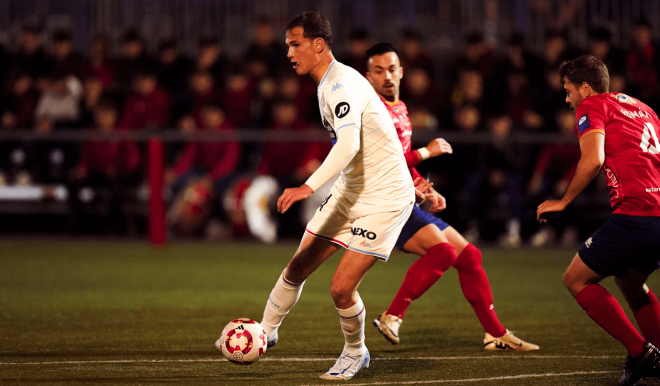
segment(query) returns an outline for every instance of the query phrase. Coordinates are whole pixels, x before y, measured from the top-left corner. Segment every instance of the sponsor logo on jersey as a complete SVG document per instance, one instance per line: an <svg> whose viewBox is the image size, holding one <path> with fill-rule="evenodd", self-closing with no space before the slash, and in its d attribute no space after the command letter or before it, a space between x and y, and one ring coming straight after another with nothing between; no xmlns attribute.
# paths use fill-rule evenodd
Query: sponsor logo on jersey
<svg viewBox="0 0 660 386"><path fill-rule="evenodd" d="M591 127L589 119L588 114L584 114L578 121L578 127L580 134L584 134L582 133L587 129Z"/></svg>
<svg viewBox="0 0 660 386"><path fill-rule="evenodd" d="M618 94L610 94L620 102L629 104L633 105L636 104L636 101L630 97L625 94L621 93L616 93Z"/></svg>
<svg viewBox="0 0 660 386"><path fill-rule="evenodd" d="M353 235L361 237L365 237L370 240L373 240L377 238L377 235L373 232L360 228L353 228L352 226L351 231Z"/></svg>
<svg viewBox="0 0 660 386"><path fill-rule="evenodd" d="M342 118L346 116L349 112L350 111L350 107L348 103L346 102L341 102L335 106L335 116L338 118Z"/></svg>
<svg viewBox="0 0 660 386"><path fill-rule="evenodd" d="M336 83L332 86L331 92L331 96L335 91L339 90L342 86L343 87L341 84L337 83Z"/></svg>

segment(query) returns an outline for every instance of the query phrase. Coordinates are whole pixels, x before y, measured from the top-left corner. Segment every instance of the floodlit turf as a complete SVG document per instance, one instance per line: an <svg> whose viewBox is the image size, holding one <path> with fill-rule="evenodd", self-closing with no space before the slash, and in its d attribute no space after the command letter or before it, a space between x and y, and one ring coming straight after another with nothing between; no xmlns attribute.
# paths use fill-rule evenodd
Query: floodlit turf
<svg viewBox="0 0 660 386"><path fill-rule="evenodd" d="M308 280L301 298L280 329L280 343L266 354L261 362L248 366L232 365L216 352L213 344L225 324L236 317L260 319L269 291L297 246L292 244L269 246L250 244L177 244L158 249L139 243L79 242L0 242L0 384L156 384L167 383L260 385L373 384L522 385L616 385L625 353L621 345L591 322L561 284L562 273L574 254L574 250L484 250L484 264L492 285L497 312L503 324L522 338L541 345L541 350L533 353L492 353L482 349L483 330L461 293L455 271L451 270L422 298L411 305L401 330L401 344L392 347L378 333L370 322L388 306L413 258L396 252L388 263L378 263L364 280L359 290L368 310L366 338L372 357L371 367L347 382L332 382L319 379L341 351L343 339L328 287L339 256L332 258ZM610 278L604 284L622 301ZM652 288L658 284L657 277L649 283Z"/></svg>

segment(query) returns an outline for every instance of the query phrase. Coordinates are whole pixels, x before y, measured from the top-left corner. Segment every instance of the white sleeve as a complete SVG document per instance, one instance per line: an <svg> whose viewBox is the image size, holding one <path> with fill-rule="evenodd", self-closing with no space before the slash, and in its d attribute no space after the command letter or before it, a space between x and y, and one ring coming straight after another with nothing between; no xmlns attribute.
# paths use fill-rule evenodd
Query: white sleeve
<svg viewBox="0 0 660 386"><path fill-rule="evenodd" d="M360 129L355 125L347 126L336 132L337 141L322 164L309 178L305 183L314 191L318 190L319 188L342 171L355 156L359 150L360 146Z"/></svg>

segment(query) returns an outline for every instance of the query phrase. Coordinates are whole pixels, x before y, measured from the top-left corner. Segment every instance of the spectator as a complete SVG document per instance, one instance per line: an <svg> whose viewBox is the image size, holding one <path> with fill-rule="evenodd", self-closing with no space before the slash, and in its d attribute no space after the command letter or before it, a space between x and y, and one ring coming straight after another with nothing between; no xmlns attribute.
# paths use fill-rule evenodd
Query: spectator
<svg viewBox="0 0 660 386"><path fill-rule="evenodd" d="M527 184L527 192L530 204L529 212L535 213L539 202L556 197L561 197L564 193L575 172L581 155L579 146L576 142L575 123L575 113L570 109L565 107L556 112L557 125L563 138L561 143L552 143L544 146L538 156L533 174ZM558 220L540 228L530 239L530 244L535 247L541 247L552 241L553 236L564 229L562 240L562 246L571 246L577 241L577 234L574 228L568 228L567 224L574 223L570 220ZM576 213L581 211L572 208L570 212Z"/></svg>
<svg viewBox="0 0 660 386"><path fill-rule="evenodd" d="M195 65L197 71L202 71L211 73L214 78L215 84L222 88L225 80L227 70L229 66L229 61L223 54L217 38L210 37L200 39L198 50L198 53Z"/></svg>
<svg viewBox="0 0 660 386"><path fill-rule="evenodd" d="M47 132L51 130L55 127L75 127L80 117L80 109L79 102L83 92L83 88L79 80L73 76L62 73L54 73L50 78L46 89L41 96L37 105L35 112L35 119L37 123L37 130L43 132Z"/></svg>
<svg viewBox="0 0 660 386"><path fill-rule="evenodd" d="M659 93L658 88L659 84L658 73L658 68L660 68L660 51L653 45L651 25L645 21L641 21L635 25L633 33L633 45L626 59L626 68L631 80L632 85L638 88L640 93L640 99L649 101L656 98Z"/></svg>
<svg viewBox="0 0 660 386"><path fill-rule="evenodd" d="M495 71L497 67L497 59L493 51L486 43L480 33L471 33L466 39L466 44L464 53L457 61L455 68L459 70L468 67L478 70L486 87L489 87L494 79Z"/></svg>
<svg viewBox="0 0 660 386"><path fill-rule="evenodd" d="M400 46L401 50L400 54L401 66L405 68L409 71L415 68L423 69L433 81L435 73L435 70L432 56L424 50L421 36L418 32L411 29L407 29L403 32ZM366 63L366 60L362 61Z"/></svg>
<svg viewBox="0 0 660 386"><path fill-rule="evenodd" d="M86 78L92 76L98 78L103 86L104 89L108 89L114 84L117 68L115 61L109 58L107 38L103 35L96 35L91 42L89 52L89 60L86 61L83 66L83 76Z"/></svg>
<svg viewBox="0 0 660 386"><path fill-rule="evenodd" d="M317 90L317 86L311 77L303 77L297 76L293 71L287 71L282 73L278 81L276 95L277 97L293 101L296 105L300 117L307 121L317 121L321 118L318 117L317 100L316 94Z"/></svg>
<svg viewBox="0 0 660 386"><path fill-rule="evenodd" d="M625 53L616 47L613 46L611 39L611 33L607 28L602 27L594 29L591 29L588 34L589 40L589 53L606 64L610 75L613 73L621 74L625 72Z"/></svg>
<svg viewBox="0 0 660 386"><path fill-rule="evenodd" d="M0 42L0 92L2 92L4 87L7 83L8 78L10 69L11 61L11 56L5 47L5 45Z"/></svg>
<svg viewBox="0 0 660 386"><path fill-rule="evenodd" d="M211 73L203 71L198 71L191 74L189 82L190 86L190 108L188 109L188 113L195 118L199 126L204 126L202 112L205 105L219 102L221 98L221 92L215 86L215 82Z"/></svg>
<svg viewBox="0 0 660 386"><path fill-rule="evenodd" d="M230 70L227 76L226 85L222 95L222 103L225 109L227 118L231 123L237 127L246 127L253 121L252 112L252 104L256 97L257 86L257 82L255 78L248 75L243 66L237 65Z"/></svg>
<svg viewBox="0 0 660 386"><path fill-rule="evenodd" d="M498 225L504 222L506 232L499 236L499 242L501 246L510 247L518 247L521 243L520 233L522 212L523 184L523 176L526 160L523 148L513 142L513 120L505 114L501 113L493 116L489 121L488 128L493 142L487 145L483 145L477 154L478 160L478 170L470 175L467 180L468 204L471 222L470 236L474 238L479 236L483 230L491 230L502 229ZM487 239L497 235L497 233L486 234ZM489 226L481 226L487 223Z"/></svg>
<svg viewBox="0 0 660 386"><path fill-rule="evenodd" d="M192 68L192 63L187 57L180 52L176 38L171 38L160 42L158 46L158 81L170 94L176 97L186 92L186 80Z"/></svg>
<svg viewBox="0 0 660 386"><path fill-rule="evenodd" d="M101 100L104 98L109 98L108 93L104 91L103 83L99 78L92 76L85 79L83 87L83 96L81 99L80 108L81 114L80 125L84 127L92 127L95 121L94 118L96 108Z"/></svg>
<svg viewBox="0 0 660 386"><path fill-rule="evenodd" d="M144 71L136 73L133 85L133 91L128 98L125 104L122 119L122 127L131 130L135 130L151 128L163 128L167 126L169 122L169 118L170 98L166 91L159 86L156 75L152 72L148 71Z"/></svg>
<svg viewBox="0 0 660 386"><path fill-rule="evenodd" d="M409 107L410 117L413 128L423 130L437 128L438 116L442 116L442 110L445 99L442 95L442 91L435 85L427 72L421 68L413 68L408 70L403 78L402 97L406 102Z"/></svg>
<svg viewBox="0 0 660 386"><path fill-rule="evenodd" d="M339 59L340 62L353 68L365 77L367 70L367 61L365 58L365 53L373 44L371 41L368 31L362 28L359 28L352 31L349 36L349 47L347 55Z"/></svg>
<svg viewBox="0 0 660 386"><path fill-rule="evenodd" d="M172 194L175 198L168 214L170 221L175 224L180 231L189 234L200 230L205 224L210 214L215 210L217 217L224 219L224 215L219 207L214 209L215 204L229 186L233 178L240 156L240 145L237 141L219 142L211 142L189 141L185 146L177 162L165 174L166 183L171 187ZM227 119L221 107L215 103L204 106L203 113L205 128L216 132L220 135L231 135L234 129Z"/></svg>
<svg viewBox="0 0 660 386"><path fill-rule="evenodd" d="M267 19L260 19L254 29L253 32L252 40L244 56L248 64L248 73L257 79L261 79L265 77L272 77L285 67L289 62L283 53L286 52L286 48L281 44Z"/></svg>
<svg viewBox="0 0 660 386"><path fill-rule="evenodd" d="M19 48L13 58L10 73L10 81L12 81L13 76L21 73L26 72L37 82L35 86L40 86L41 81L46 75L50 73L51 67L50 63L43 49L41 42L41 32L37 27L31 26L24 26L22 29Z"/></svg>
<svg viewBox="0 0 660 386"><path fill-rule="evenodd" d="M509 73L513 71L524 71L527 75L532 89L536 91L542 87L543 81L543 64L541 60L538 56L526 49L523 35L515 32L511 37L509 44L506 51L506 55L500 64L499 69L495 72L499 74ZM498 85L497 87L503 88L503 85Z"/></svg>
<svg viewBox="0 0 660 386"><path fill-rule="evenodd" d="M569 58L567 38L564 34L556 30L550 30L545 33L543 57L542 57L544 68L543 70L556 72L561 62Z"/></svg>
<svg viewBox="0 0 660 386"><path fill-rule="evenodd" d="M82 146L80 161L71 173L71 191L70 200L73 212L73 222L74 228L81 228L81 218L85 211L89 212L94 204L99 204L108 208L102 213L107 213L112 227L117 231L122 232L125 226L125 218L122 203L133 198L135 186L141 179L140 167L141 163L141 154L138 144L131 140L119 140L110 138L118 128L117 123L118 113L115 104L107 99L99 102L94 110L94 133L101 138L84 142Z"/></svg>
<svg viewBox="0 0 660 386"><path fill-rule="evenodd" d="M10 86L10 90L5 96L0 104L0 126L5 129L12 128L27 129L32 127L34 120L34 112L38 99L38 95L34 87L32 77L26 72L15 75L15 79Z"/></svg>
<svg viewBox="0 0 660 386"><path fill-rule="evenodd" d="M121 52L121 56L117 63L117 70L115 78L115 85L119 93L123 95L130 93L132 82L138 73L146 71L152 71L157 67L155 62L148 56L141 38L136 29L131 29L125 33L122 39Z"/></svg>
<svg viewBox="0 0 660 386"><path fill-rule="evenodd" d="M69 31L63 30L56 30L52 36L52 46L50 58L52 66L52 71L66 74L77 78L81 81L83 73L83 60L81 55L74 51L73 36Z"/></svg>

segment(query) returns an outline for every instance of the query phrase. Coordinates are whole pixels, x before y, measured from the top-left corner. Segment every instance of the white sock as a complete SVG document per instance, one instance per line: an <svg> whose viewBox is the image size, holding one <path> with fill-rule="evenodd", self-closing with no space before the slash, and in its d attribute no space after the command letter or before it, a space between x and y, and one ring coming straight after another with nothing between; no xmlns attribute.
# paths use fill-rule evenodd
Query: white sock
<svg viewBox="0 0 660 386"><path fill-rule="evenodd" d="M297 303L303 288L304 282L298 285L287 282L284 278L285 269L280 276L271 292L265 308L261 324L266 334L270 340L277 331L283 320L290 310Z"/></svg>
<svg viewBox="0 0 660 386"><path fill-rule="evenodd" d="M358 293L356 291L357 303L348 309L337 309L340 319L340 324L346 341L345 349L350 353L355 355L364 353L366 351L364 327L365 327L366 311L363 303Z"/></svg>

